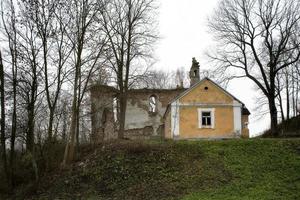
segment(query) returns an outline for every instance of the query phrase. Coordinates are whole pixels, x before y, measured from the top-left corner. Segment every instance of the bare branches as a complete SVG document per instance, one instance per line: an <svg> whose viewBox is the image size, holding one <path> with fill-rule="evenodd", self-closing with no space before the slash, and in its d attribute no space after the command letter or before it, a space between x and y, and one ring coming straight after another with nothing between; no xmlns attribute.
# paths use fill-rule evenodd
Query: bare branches
<svg viewBox="0 0 300 200"><path fill-rule="evenodd" d="M295 0L252 0L248 1L238 0L222 0L220 6L214 16L210 21L210 27L220 42L217 56L212 56L215 60L219 62L222 68L227 69L226 75L231 77L236 76L245 76L252 80L269 100L270 106L270 112L273 117L273 121L276 125L275 114L277 112L274 101L275 96L275 83L276 77L281 70L297 62L300 57L300 46L299 33L300 15L299 11L300 7L300 2Z"/></svg>
<svg viewBox="0 0 300 200"><path fill-rule="evenodd" d="M103 31L108 39L107 47L105 50L105 54L107 61L107 65L110 66L115 75L118 88L120 91L120 111L119 122L120 120L119 137L123 137L125 119L125 115L127 99L127 92L141 74L140 72L138 77L134 72L138 70L141 70L143 61L148 60L151 58L153 44L157 38L155 31L155 20L152 15L155 10L155 0L111 0L113 1L97 0L100 15L97 19L97 22L103 27Z"/></svg>

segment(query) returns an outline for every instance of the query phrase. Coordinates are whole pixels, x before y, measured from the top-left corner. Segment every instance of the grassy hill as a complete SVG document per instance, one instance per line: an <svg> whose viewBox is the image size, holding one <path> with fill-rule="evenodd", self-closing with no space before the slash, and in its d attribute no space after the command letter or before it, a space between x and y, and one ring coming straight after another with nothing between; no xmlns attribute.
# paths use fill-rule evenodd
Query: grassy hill
<svg viewBox="0 0 300 200"><path fill-rule="evenodd" d="M33 195L28 195L26 199L138 199L148 200L163 199L180 199L184 200L213 199L296 199L300 199L300 139L254 139L252 140L197 141L160 142L156 141L148 142L121 142L100 147L95 150L87 150L85 159L75 163L70 170L50 175L42 179L37 193ZM24 199L24 194L19 193L15 196L20 199Z"/></svg>

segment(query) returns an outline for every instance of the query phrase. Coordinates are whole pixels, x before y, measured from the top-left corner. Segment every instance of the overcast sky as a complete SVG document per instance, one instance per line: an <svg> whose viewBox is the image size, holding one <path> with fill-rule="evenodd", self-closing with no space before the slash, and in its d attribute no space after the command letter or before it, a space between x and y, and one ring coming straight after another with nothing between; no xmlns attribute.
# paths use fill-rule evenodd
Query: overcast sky
<svg viewBox="0 0 300 200"><path fill-rule="evenodd" d="M155 64L155 68L160 69L173 70L177 68L183 67L187 72L191 66L192 61L192 57L196 57L200 64L200 69L207 69L209 66L208 60L205 55L205 51L209 48L213 48L214 44L214 39L209 32L207 24L207 18L212 15L214 10L218 4L218 0L211 0L207 1L199 0L160 0L159 26L159 30L161 38L156 49L156 56L159 61ZM255 135L269 127L269 116L259 119L257 118L257 114L254 110L255 106L255 101L258 94L255 90L252 82L246 79L238 79L231 82L228 87L227 90L243 102L251 112L249 128L251 136Z"/></svg>

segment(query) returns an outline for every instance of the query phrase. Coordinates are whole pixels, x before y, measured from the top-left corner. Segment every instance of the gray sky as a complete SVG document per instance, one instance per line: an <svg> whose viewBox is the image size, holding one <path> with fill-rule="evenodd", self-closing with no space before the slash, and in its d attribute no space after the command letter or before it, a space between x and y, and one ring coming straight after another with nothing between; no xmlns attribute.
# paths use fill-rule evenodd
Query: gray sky
<svg viewBox="0 0 300 200"><path fill-rule="evenodd" d="M209 64L205 54L206 49L214 47L214 40L209 32L207 24L207 18L213 14L213 10L217 7L218 0L211 0L207 1L201 0L160 0L159 29L161 38L155 52L158 59L155 68L159 69L174 70L181 67L188 71L192 62L192 57L195 57L200 63L200 70L203 69L208 68ZM250 116L250 122L249 127L251 135L255 135L269 127L269 117L268 115L260 119L257 118L254 110L255 106L255 98L259 95L254 89L254 85L250 80L244 79L236 79L230 83L227 90L243 102L244 102L252 114Z"/></svg>

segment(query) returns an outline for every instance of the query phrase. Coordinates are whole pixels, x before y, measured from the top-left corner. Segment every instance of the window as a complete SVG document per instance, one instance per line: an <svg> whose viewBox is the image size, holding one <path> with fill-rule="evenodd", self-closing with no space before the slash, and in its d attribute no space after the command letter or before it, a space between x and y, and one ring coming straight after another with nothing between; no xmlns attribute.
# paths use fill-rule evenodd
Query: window
<svg viewBox="0 0 300 200"><path fill-rule="evenodd" d="M149 112L151 113L155 113L157 110L157 100L155 95L151 95L149 98Z"/></svg>
<svg viewBox="0 0 300 200"><path fill-rule="evenodd" d="M198 121L199 128L214 128L214 120L215 122L214 115L214 108L199 108L198 111L198 115L199 123Z"/></svg>
<svg viewBox="0 0 300 200"><path fill-rule="evenodd" d="M202 112L202 126L211 126L211 112Z"/></svg>

